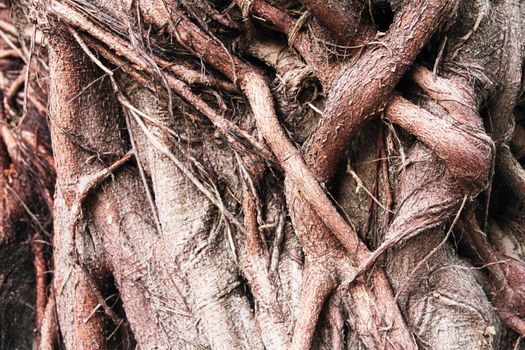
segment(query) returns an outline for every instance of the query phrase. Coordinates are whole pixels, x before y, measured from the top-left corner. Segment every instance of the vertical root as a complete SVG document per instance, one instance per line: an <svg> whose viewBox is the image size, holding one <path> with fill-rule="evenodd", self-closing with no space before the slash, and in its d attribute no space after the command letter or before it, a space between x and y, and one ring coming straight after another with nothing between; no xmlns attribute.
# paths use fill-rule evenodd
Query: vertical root
<svg viewBox="0 0 525 350"><path fill-rule="evenodd" d="M58 317L61 330L64 338L64 342L67 348L83 350L93 349L94 347L101 350L106 349L106 338L104 334L105 324L103 317L100 313L94 311L99 308L99 301L97 296L90 281L90 277L86 275L83 269L78 266L70 266L68 275L63 275L59 271L55 283L55 287L57 291L56 300L58 307Z"/></svg>
<svg viewBox="0 0 525 350"><path fill-rule="evenodd" d="M243 181L242 185L244 222L246 242L246 262L242 265L246 265L243 269L249 282L252 293L258 305L256 317L266 349L284 349L289 347L289 339L287 327L291 322L284 314L277 298L277 287L270 274L270 261L268 249L264 243L259 227L257 219L259 209L256 191L264 169L264 163L260 160L244 155L239 162L241 169Z"/></svg>
<svg viewBox="0 0 525 350"><path fill-rule="evenodd" d="M329 271L320 264L315 263L315 265L307 266L303 273L305 274L301 288L301 295L299 305L301 305L294 329L290 350L308 350L310 349L318 318L325 301L328 296L334 289L336 285L336 281Z"/></svg>
<svg viewBox="0 0 525 350"><path fill-rule="evenodd" d="M343 316L342 302L339 290L333 294L330 300L328 307L328 320L330 324L331 328L331 350L344 350L344 326L345 320Z"/></svg>
<svg viewBox="0 0 525 350"><path fill-rule="evenodd" d="M36 234L31 246L34 255L33 262L35 271L36 289L35 321L35 327L36 331L34 343L34 347L38 348L41 340L42 328L42 324L45 312L46 304L46 265L46 261L42 242L37 240L41 239L41 234Z"/></svg>
<svg viewBox="0 0 525 350"><path fill-rule="evenodd" d="M55 290L52 285L50 294L45 309L40 330L41 337L39 345L38 350L54 350L58 341L59 335L59 331L58 327L55 294Z"/></svg>
<svg viewBox="0 0 525 350"><path fill-rule="evenodd" d="M485 267L489 273L490 281L486 287L490 293L492 298L492 302L498 311L502 320L506 325L520 334L525 336L525 265L522 261L507 257L501 254L492 248L487 240L486 236L479 226L472 208L471 207L461 222L460 228L462 233L461 240L463 249L477 266Z"/></svg>

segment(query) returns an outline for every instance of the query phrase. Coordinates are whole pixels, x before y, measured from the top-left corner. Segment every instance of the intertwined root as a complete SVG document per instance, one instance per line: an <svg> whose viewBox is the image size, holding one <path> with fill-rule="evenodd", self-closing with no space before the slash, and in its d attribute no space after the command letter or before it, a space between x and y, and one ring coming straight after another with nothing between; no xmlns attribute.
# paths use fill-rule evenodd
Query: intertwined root
<svg viewBox="0 0 525 350"><path fill-rule="evenodd" d="M505 255L495 250L489 243L486 235L480 228L475 216L474 210L470 208L460 223L461 241L462 245L469 257L473 261L479 266L485 266L491 276L485 287L492 299L494 305L498 311L503 322L512 329L521 335L525 330L525 322L523 319L525 315L525 291L524 287L525 277L525 264L520 260Z"/></svg>
<svg viewBox="0 0 525 350"><path fill-rule="evenodd" d="M282 90L272 91L266 78L256 66L238 57L184 1L143 0L131 7L108 8L106 3L52 0L48 14L70 27L53 26L50 48L50 109L55 158L59 167L55 246L55 291L48 306L56 299L64 340L69 347L88 348L90 340L102 344L114 334L107 334L106 323L113 323L122 339L130 333L126 323L108 308L99 291L113 279L120 290L131 329L141 346L170 346L170 335L189 334L181 343L198 343L201 330L213 348L310 349L322 309L327 306L334 349L344 347L342 308L352 329L366 348L416 349L412 331L435 325L411 314L410 307L456 303L473 311L471 319L487 325L497 322L476 283L468 273L437 273L436 285L443 286L449 276L462 276L457 295L469 294L478 305L467 305L447 295L429 299L430 289L411 295L420 280L432 278L433 268L453 255L445 244L463 213L490 184L496 154L500 155L498 166L514 188L523 188L523 170L507 152L508 126L495 123L497 146L485 132L479 112L479 83L451 69L440 75L414 62L434 34L452 22L459 0L406 1L400 6L386 35L361 22L357 1L302 1L315 17L343 43L352 42L343 60L326 59L323 40L331 36L315 24L304 31L306 15L297 20L263 0L237 1L246 22L241 25L209 5L198 9L233 32L243 27L255 37L247 39L252 53L295 82L290 87L298 92L305 77L316 76L327 95L321 119L302 146L297 145L285 129L277 106L294 106ZM401 168L396 191L396 211L391 220L387 214L385 239L373 252L361 241L351 220L343 217L326 190L359 129L382 111L388 120L418 138ZM160 96L168 103L162 106L172 118L174 102L204 115L221 134L233 152L241 190L231 195L241 203L244 220L239 220L224 201L211 173L196 158L178 146L183 137L173 131L149 100ZM305 257L297 314L283 303L278 275L279 247L268 248L262 228L260 191L268 166L282 170L289 216ZM470 213L462 229L474 263L489 266L494 304L507 325L524 335L523 265L514 259L499 264L504 257L489 247L477 224L477 218ZM163 30L182 48L215 70L210 74L158 57L137 32L144 25ZM251 13L263 19L288 36L288 42L301 56L294 61L268 57L249 21ZM166 277L176 271L184 290L166 293L181 305L158 311L160 281L151 277L150 269ZM225 116L229 109L218 91L244 97L252 112L255 126L235 122ZM43 344L54 342L48 331L54 317L39 307ZM0 161L6 152L16 161L10 129L0 126L5 148L0 148ZM419 95L405 96L395 88L403 77L417 88ZM393 291L386 274L375 262L389 250L390 269ZM174 309L183 315L194 313L199 325L185 319L176 324L168 314ZM120 172L133 153L140 175ZM132 154L116 127L124 117ZM89 80L102 70L109 77L94 89ZM248 282L251 298L238 291L241 272ZM156 92L147 98L133 92L137 84ZM219 229L228 234L228 245L215 239ZM143 246L156 257L154 262L142 258ZM458 57L465 59L465 54L446 56L448 69ZM461 39L466 45L471 34L451 39L454 47ZM1 217L1 227L10 226L10 215ZM188 223L187 219L207 221L200 227ZM99 19L94 10L98 4L106 13ZM105 65L109 63L125 73L125 78ZM241 247L231 228L243 234ZM81 302L83 306L72 314L70 305ZM438 336L420 341L432 344L439 342ZM215 214L221 218L219 224L207 219ZM73 185L80 178L89 180L87 184ZM261 339L244 336L259 331ZM186 298L197 306L189 311ZM313 41L310 32L324 36ZM92 312L99 307L106 309L104 314ZM142 208L140 197L150 201ZM87 135L79 145L78 135ZM104 24L115 24L114 32ZM428 242L422 235L434 235ZM445 234L442 225L450 223ZM250 303L255 305L255 318Z"/></svg>

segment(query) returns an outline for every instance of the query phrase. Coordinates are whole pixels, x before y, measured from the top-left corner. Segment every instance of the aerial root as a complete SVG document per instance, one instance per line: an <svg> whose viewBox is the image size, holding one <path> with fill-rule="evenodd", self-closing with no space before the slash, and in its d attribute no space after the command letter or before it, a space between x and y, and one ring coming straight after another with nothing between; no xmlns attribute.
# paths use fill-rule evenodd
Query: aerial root
<svg viewBox="0 0 525 350"><path fill-rule="evenodd" d="M329 270L328 270L320 263L314 263L306 267L302 274L304 275L301 290L301 295L299 305L301 305L294 329L290 350L306 350L310 349L320 312L329 294L333 291L337 284L336 280Z"/></svg>
<svg viewBox="0 0 525 350"><path fill-rule="evenodd" d="M56 302L59 318L59 324L63 322L68 322L73 328L75 332L63 333L65 343L71 345L76 349L87 349L91 347L94 342L100 345L105 344L104 327L105 322L102 314L92 311L98 308L99 303L97 293L93 288L93 284L91 278L81 266L72 264L69 268L69 273L65 276L61 276L57 275L55 281L55 289L57 287ZM65 314L59 310L62 308L73 308ZM62 287L56 284L62 282ZM68 328L62 328L62 333Z"/></svg>
<svg viewBox="0 0 525 350"><path fill-rule="evenodd" d="M328 306L328 320L330 324L331 328L331 350L343 350L345 345L344 336L344 325L345 321L343 313L342 302L340 292L336 290L331 297Z"/></svg>
<svg viewBox="0 0 525 350"><path fill-rule="evenodd" d="M25 82L25 72L21 72L13 83L12 83L4 97L3 101L3 105L6 111L9 115L13 117L17 115L15 104L15 99L21 87Z"/></svg>
<svg viewBox="0 0 525 350"><path fill-rule="evenodd" d="M40 340L39 347L36 349L43 350L54 350L56 346L59 337L58 335L59 331L58 326L56 305L55 294L55 290L53 286L51 286L51 289L45 309L40 330Z"/></svg>
<svg viewBox="0 0 525 350"><path fill-rule="evenodd" d="M257 71L236 59L212 37L199 30L182 14L180 20L188 25L169 25L172 34L180 44L197 52L240 87L245 94L257 121L257 125L285 172L286 178L291 180L306 201L302 205L308 205L318 212L321 225L331 230L350 254L357 252L363 257L365 250L350 224L341 217L319 182L327 179L331 176L329 168L335 164L334 158L343 155L344 144L333 152L328 152L325 146L335 140L330 133L340 127L339 109L346 101L336 98L328 122L313 133L318 137L309 143L312 148L304 161L299 151L290 141L280 125L275 112L267 84ZM453 120L437 120L443 133L453 129L458 133L437 141L432 130L421 130L425 127L399 114L404 107L417 112L418 117L423 114L427 123L436 119L399 97L394 97L399 110L393 109L393 118L398 117L397 122L427 143L443 159L454 175L473 183L478 189L486 184L490 165L490 142L473 126L474 135L458 130ZM320 311L327 297L337 284L336 274L315 262L308 266L305 272L298 319L292 340L292 349L306 349L310 346ZM245 201L244 205L246 231L249 251L260 263L266 256L265 246L261 245L254 208L256 200L250 187L245 182L244 187ZM398 243L403 237L398 236L388 241L358 269L358 275L367 271L382 252ZM400 79L404 66L408 60L404 56L391 64L394 73L388 76L389 80L396 81ZM443 18L447 17L445 12L453 8L453 1L442 1L432 4L432 9ZM417 42L423 46L432 33L424 24L418 22ZM361 121L376 113L381 101L373 101L370 106L365 106L366 112L362 115L355 114L355 119ZM180 81L174 81L173 86L180 86L178 91L191 105L199 102L189 95ZM350 140L352 133L359 127L359 121L356 125L343 127L344 135L337 137ZM459 136L470 153L457 156L458 143L454 141ZM320 161L327 153L330 158L325 165L311 164L316 156ZM443 21L433 19L427 26L432 29ZM202 106L201 111L213 121L214 115L206 111L206 106ZM334 330L339 333L342 328L335 316ZM143 64L146 70L151 68L128 55L127 59L134 60L136 65ZM405 34L395 32L387 37L395 45L395 34ZM383 92L378 90L366 95L384 96ZM444 105L450 111L462 105ZM292 35L295 45L302 40L299 34L297 38ZM343 78L356 78L350 71ZM82 28L92 35L98 34L88 28ZM353 80L340 83L352 86ZM409 54L415 58L419 49ZM371 298L378 296L371 292L367 296ZM366 70L367 64L357 66ZM305 235L302 239L307 240L312 237ZM419 81L423 88L427 82ZM158 19L170 22L170 18ZM192 42L184 42L186 36ZM185 30L194 31L189 33L181 33ZM98 39L104 41L99 32ZM480 145L482 150L476 154ZM351 91L347 88L339 91ZM338 342L334 347L341 347ZM361 291L366 287L360 285Z"/></svg>
<svg viewBox="0 0 525 350"><path fill-rule="evenodd" d="M247 152L262 155L268 161L274 162L274 156L266 146L255 139L255 138L232 122L213 110L210 106L197 95L191 91L190 86L182 80L168 72L164 74L169 87L184 100L209 119L218 129L235 150L243 153ZM81 37L85 41L107 60L127 73L134 80L138 83L148 87L152 85L150 81L145 78L135 69L130 67L130 64L99 43L87 37ZM143 71L149 74L155 74L155 71L150 67L142 62L139 56L133 52L127 52L125 57L129 62L138 67ZM116 50L124 49L117 47ZM151 90L157 91L153 87Z"/></svg>
<svg viewBox="0 0 525 350"><path fill-rule="evenodd" d="M43 320L45 313L47 295L46 297L46 275L47 267L43 243L41 239L41 234L39 233L34 236L31 246L34 255L33 262L35 273L36 286L35 319L35 338L34 343L36 348L38 348L41 338Z"/></svg>
<svg viewBox="0 0 525 350"><path fill-rule="evenodd" d="M496 172L503 180L505 184L518 198L521 205L525 205L525 170L514 156L508 145L499 145L496 157Z"/></svg>
<svg viewBox="0 0 525 350"><path fill-rule="evenodd" d="M488 270L489 282L486 286L492 299L492 301L502 320L506 325L521 335L525 337L525 264L521 261L505 256L494 249L488 241L486 235L480 228L473 209L470 207L460 223L461 240L461 244L468 257L472 260L474 264Z"/></svg>
<svg viewBox="0 0 525 350"><path fill-rule="evenodd" d="M85 201L91 193L107 179L111 176L120 168L128 162L133 156L133 152L129 151L122 157L106 168L104 168L94 174L83 176L78 182L77 188L75 192L75 197L73 202L71 205L71 233L73 238L71 243L75 245L76 232L81 230L81 225L83 221L82 208Z"/></svg>
<svg viewBox="0 0 525 350"><path fill-rule="evenodd" d="M246 255L241 257L241 266L246 277L249 282L252 293L259 307L256 312L256 317L263 341L268 349L280 349L289 347L289 339L286 327L291 321L286 319L278 300L278 287L271 275L269 251L265 240L259 227L260 205L257 193L262 176L265 169L265 165L261 158L247 155L237 157L240 169L242 181L244 223L246 242Z"/></svg>
<svg viewBox="0 0 525 350"><path fill-rule="evenodd" d="M387 119L409 131L424 143L444 162L448 169L457 179L465 185L467 191L476 194L487 186L490 173L492 167L493 143L483 130L472 125L466 124L461 124L451 115L442 116L433 114L400 96L395 96L386 111Z"/></svg>

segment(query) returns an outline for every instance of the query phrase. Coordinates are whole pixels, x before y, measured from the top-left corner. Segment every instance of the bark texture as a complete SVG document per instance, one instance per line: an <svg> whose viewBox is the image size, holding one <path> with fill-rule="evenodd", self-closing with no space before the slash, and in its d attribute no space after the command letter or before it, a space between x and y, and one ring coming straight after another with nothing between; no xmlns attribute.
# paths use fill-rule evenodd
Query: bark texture
<svg viewBox="0 0 525 350"><path fill-rule="evenodd" d="M270 0L201 1L169 0L24 0L0 5L0 262L0 347L44 349L406 349L518 349L525 334L525 172L522 165L525 154L523 64L525 55L524 3L517 0L369 0L286 1Z"/></svg>

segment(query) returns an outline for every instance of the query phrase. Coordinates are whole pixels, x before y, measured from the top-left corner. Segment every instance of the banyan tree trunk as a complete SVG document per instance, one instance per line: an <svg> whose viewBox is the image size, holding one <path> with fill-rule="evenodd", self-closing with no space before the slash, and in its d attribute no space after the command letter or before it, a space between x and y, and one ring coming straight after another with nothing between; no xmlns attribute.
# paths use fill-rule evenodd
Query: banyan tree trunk
<svg viewBox="0 0 525 350"><path fill-rule="evenodd" d="M525 79L525 2L517 0L297 0L202 0L3 0L0 7L0 349L336 349L519 349L525 332Z"/></svg>

